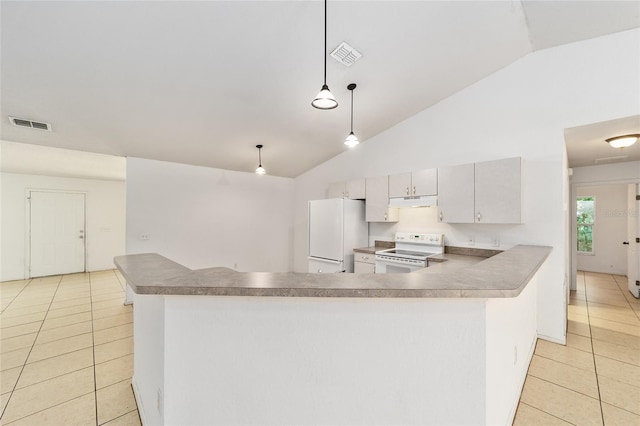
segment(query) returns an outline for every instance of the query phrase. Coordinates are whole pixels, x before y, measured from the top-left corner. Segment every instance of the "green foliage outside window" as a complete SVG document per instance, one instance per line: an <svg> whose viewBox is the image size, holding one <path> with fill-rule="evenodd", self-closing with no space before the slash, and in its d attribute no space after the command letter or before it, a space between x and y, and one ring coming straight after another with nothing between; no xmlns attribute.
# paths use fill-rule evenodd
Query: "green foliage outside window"
<svg viewBox="0 0 640 426"><path fill-rule="evenodd" d="M587 253L593 253L593 227L595 220L595 197L589 196L591 197L579 197L577 200L577 248L578 252Z"/></svg>

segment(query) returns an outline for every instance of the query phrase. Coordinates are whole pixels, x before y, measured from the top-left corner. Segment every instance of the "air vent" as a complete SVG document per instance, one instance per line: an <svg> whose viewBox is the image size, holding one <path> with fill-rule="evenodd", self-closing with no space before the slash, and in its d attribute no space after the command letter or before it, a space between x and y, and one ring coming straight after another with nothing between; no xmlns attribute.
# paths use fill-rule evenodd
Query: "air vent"
<svg viewBox="0 0 640 426"><path fill-rule="evenodd" d="M629 157L626 155L624 156L618 156L599 158L595 159L595 164L621 162L627 159Z"/></svg>
<svg viewBox="0 0 640 426"><path fill-rule="evenodd" d="M356 50L351 46L345 42L343 42L338 46L331 52L330 56L345 66L349 67L362 57L362 54Z"/></svg>
<svg viewBox="0 0 640 426"><path fill-rule="evenodd" d="M42 130L48 131L52 131L52 126L48 123L39 122L30 120L11 117L9 117L10 122L15 126L24 127Z"/></svg>

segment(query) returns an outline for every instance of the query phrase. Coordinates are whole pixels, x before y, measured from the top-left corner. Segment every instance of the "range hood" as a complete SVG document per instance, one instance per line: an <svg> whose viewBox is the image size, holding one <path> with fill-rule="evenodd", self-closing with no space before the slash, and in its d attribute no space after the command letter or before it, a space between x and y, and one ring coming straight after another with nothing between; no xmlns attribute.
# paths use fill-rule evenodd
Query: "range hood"
<svg viewBox="0 0 640 426"><path fill-rule="evenodd" d="M422 207L437 206L437 196L407 196L409 197L389 198L389 207L397 208L400 207Z"/></svg>

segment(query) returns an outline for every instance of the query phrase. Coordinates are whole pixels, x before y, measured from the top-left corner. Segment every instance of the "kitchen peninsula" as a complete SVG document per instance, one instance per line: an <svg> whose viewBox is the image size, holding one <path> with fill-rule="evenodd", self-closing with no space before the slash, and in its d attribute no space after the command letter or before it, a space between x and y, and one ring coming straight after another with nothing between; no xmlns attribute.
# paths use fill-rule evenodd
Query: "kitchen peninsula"
<svg viewBox="0 0 640 426"><path fill-rule="evenodd" d="M536 338L536 306L537 276L552 248L537 246L517 246L471 266L405 274L321 274L238 272L225 268L191 270L157 254L120 255L114 261L134 292L134 368L133 385L144 424L505 424L511 422Z"/></svg>

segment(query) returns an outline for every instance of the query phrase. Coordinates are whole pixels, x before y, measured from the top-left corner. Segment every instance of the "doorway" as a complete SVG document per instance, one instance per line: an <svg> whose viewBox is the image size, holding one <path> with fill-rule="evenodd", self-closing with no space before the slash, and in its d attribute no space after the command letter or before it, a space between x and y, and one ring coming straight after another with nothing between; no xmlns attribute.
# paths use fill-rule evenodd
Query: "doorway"
<svg viewBox="0 0 640 426"><path fill-rule="evenodd" d="M628 288L635 298L640 298L640 207L640 184L628 184L628 207L627 211L628 229L628 237L626 243L628 246L628 270L627 274L628 280Z"/></svg>
<svg viewBox="0 0 640 426"><path fill-rule="evenodd" d="M80 193L30 190L28 198L29 224L29 278L63 274L85 272L86 237L85 232L85 193Z"/></svg>

